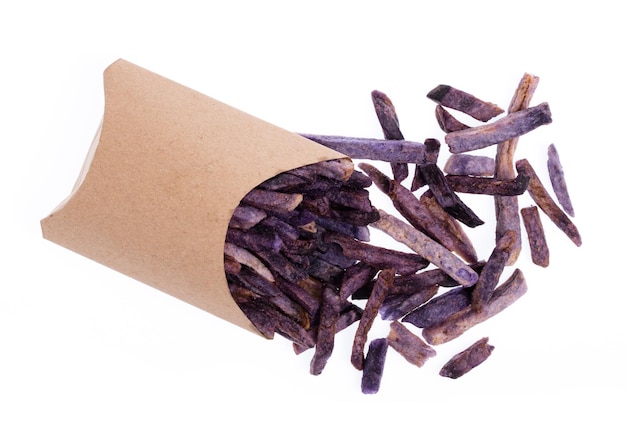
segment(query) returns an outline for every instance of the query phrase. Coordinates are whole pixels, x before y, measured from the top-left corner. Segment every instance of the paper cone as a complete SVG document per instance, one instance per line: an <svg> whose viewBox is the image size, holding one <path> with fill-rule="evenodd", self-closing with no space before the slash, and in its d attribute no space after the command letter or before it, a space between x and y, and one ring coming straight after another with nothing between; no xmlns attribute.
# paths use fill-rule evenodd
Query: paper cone
<svg viewBox="0 0 626 433"><path fill-rule="evenodd" d="M82 171L71 194L47 217L41 221L43 237L51 241L253 332L258 332L232 299L226 281L223 264L223 246L228 223L241 198L257 184L283 171L304 165L345 156L123 60L119 60L106 69L104 76L105 106L103 119Z"/></svg>

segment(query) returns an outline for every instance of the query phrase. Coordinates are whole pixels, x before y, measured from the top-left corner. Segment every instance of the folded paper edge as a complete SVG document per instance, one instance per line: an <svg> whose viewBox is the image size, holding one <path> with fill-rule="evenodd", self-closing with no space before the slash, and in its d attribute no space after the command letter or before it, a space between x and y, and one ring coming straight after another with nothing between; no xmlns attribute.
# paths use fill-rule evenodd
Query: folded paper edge
<svg viewBox="0 0 626 433"><path fill-rule="evenodd" d="M230 215L241 197L260 182L283 171L303 165L346 156L242 112L124 60L120 59L108 67L104 72L105 102L104 115L72 191L51 213L40 221L43 238L60 245L250 331L260 334L233 300L226 283L223 267L223 242ZM159 93L165 93L171 102L184 109L189 97L195 108L205 108L210 115L214 111L231 123L231 130L236 130L237 121L244 122L255 138L277 140L284 149L292 145L299 146L297 152L281 152L271 148L263 156L281 153L283 159L267 159L263 161L274 168L256 173L266 173L255 180L248 178L245 186L236 188L237 199L231 197L227 212L221 212L220 218L213 216L213 209L223 210L224 204L203 202L200 210L183 204L184 212L176 213L176 218L191 216L190 220L197 224L197 212L209 212L203 227L203 240L222 237L210 247L194 245L182 253L191 257L199 252L203 260L193 259L197 268L210 262L210 267L222 271L217 284L203 269L173 269L155 276L150 273L159 268L139 246L125 241L123 231L129 229L127 218L134 218L134 209L126 203L128 197L115 197L111 190L120 189L116 193L125 194L122 187L129 186L132 192L136 184L128 180L118 184L110 180L125 175L138 175L129 171L109 172L121 168L115 154L131 149L130 157L142 156L131 151L136 147L154 150L149 146L169 144L136 142L124 143L117 133L124 139L133 137L133 127L146 130L145 125L123 128L118 124L127 118L128 103L128 97L160 98ZM158 233L161 229L169 227L172 218L168 218L152 232L126 233L136 242L146 241L151 244L155 234L167 237L168 233ZM204 138L187 149L185 143L178 143L193 157L208 157L205 145L224 145ZM171 159L164 158L155 163L136 162L140 168L160 167ZM178 113L172 124L186 120L185 116L199 115L190 108L189 113ZM260 142L245 150L255 152L257 147L273 147L276 143ZM168 263L168 252L159 257L160 265L175 267L175 263ZM153 200L159 200L163 190L150 191ZM176 281L177 277L194 282L188 286ZM197 278L187 278L184 273L201 273ZM146 178L160 183L162 179L150 175ZM206 225L211 226L213 235L206 234ZM259 158L252 155L246 160L259 162ZM211 135L214 131L202 129L202 133ZM124 227L116 227L116 221L125 223ZM166 111L165 116L175 116L173 111ZM157 152L151 152L148 157L159 157ZM114 212L108 221L106 211ZM122 202L123 209L113 209ZM139 207L147 204L139 199ZM176 226L178 233L186 231ZM221 140L232 138L220 135ZM134 119L142 123L140 115ZM137 92L133 85L140 86ZM151 113L152 106L145 110Z"/></svg>

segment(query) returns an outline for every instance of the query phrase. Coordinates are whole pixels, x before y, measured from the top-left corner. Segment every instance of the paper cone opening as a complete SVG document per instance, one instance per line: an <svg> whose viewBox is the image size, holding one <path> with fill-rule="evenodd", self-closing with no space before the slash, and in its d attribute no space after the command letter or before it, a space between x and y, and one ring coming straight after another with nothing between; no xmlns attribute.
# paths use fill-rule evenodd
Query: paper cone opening
<svg viewBox="0 0 626 433"><path fill-rule="evenodd" d="M104 76L105 108L102 123L73 191L52 213L41 221L43 236L47 239L246 329L257 332L233 300L226 283L223 258L224 239L230 217L243 196L255 186L278 173L300 166L345 156L123 60L119 60L106 69Z"/></svg>

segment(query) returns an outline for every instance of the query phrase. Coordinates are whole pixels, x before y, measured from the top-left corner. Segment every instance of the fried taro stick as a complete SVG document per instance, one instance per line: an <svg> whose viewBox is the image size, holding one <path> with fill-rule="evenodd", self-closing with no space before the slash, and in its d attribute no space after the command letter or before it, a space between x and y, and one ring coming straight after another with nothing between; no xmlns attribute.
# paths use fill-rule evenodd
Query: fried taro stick
<svg viewBox="0 0 626 433"><path fill-rule="evenodd" d="M456 287L439 296L435 297L428 302L409 313L401 321L410 323L419 328L426 328L441 323L449 317L471 305L473 287Z"/></svg>
<svg viewBox="0 0 626 433"><path fill-rule="evenodd" d="M495 159L491 157L487 156L468 154L451 154L448 158L444 166L443 171L449 175L485 176L494 176L495 172Z"/></svg>
<svg viewBox="0 0 626 433"><path fill-rule="evenodd" d="M488 344L488 337L484 337L476 342L466 349L453 356L442 368L439 373L441 376L456 379L464 375L485 361L491 354L494 348L494 346Z"/></svg>
<svg viewBox="0 0 626 433"><path fill-rule="evenodd" d="M493 178L455 175L447 175L446 180L451 189L458 193L480 194L496 196L514 196L523 194L527 189L529 181L528 177L520 174L515 179L503 180Z"/></svg>
<svg viewBox="0 0 626 433"><path fill-rule="evenodd" d="M379 391L382 379L388 347L388 343L386 338L378 338L370 342L367 355L364 361L361 383L361 390L363 394L375 394Z"/></svg>
<svg viewBox="0 0 626 433"><path fill-rule="evenodd" d="M320 176L343 182L347 182L351 178L354 171L354 164L350 158L339 158L337 159L327 160L299 167L289 170L289 173L303 178L309 180L315 180Z"/></svg>
<svg viewBox="0 0 626 433"><path fill-rule="evenodd" d="M380 270L391 267L395 268L397 273L401 275L410 274L414 273L428 266L429 261L418 254L390 249L363 242L338 233L328 232L324 236L325 242L334 242L340 245L346 257L352 258L366 263L372 267Z"/></svg>
<svg viewBox="0 0 626 433"><path fill-rule="evenodd" d="M329 285L325 285L323 292L323 296L320 311L319 323L317 327L317 337L315 349L310 365L310 373L313 375L320 375L333 352L337 321L338 321L341 310L341 301L335 288Z"/></svg>
<svg viewBox="0 0 626 433"><path fill-rule="evenodd" d="M420 169L422 175L427 183L430 190L435 198L441 206L448 213L469 227L476 227L485 223L460 199L447 182L445 176L436 164L429 163L421 166Z"/></svg>
<svg viewBox="0 0 626 433"><path fill-rule="evenodd" d="M539 212L536 206L530 206L521 209L521 215L527 234L532 259L533 263L539 266L546 267L549 265L549 250Z"/></svg>
<svg viewBox="0 0 626 433"><path fill-rule="evenodd" d="M363 370L364 356L363 354L369 331L371 328L389 288L392 286L395 274L395 270L391 268L381 271L377 279L371 294L366 303L354 337L351 355L351 364L358 370Z"/></svg>
<svg viewBox="0 0 626 433"><path fill-rule="evenodd" d="M481 100L471 94L448 85L439 85L427 94L428 98L446 107L458 110L476 119L485 122L505 111L495 104Z"/></svg>
<svg viewBox="0 0 626 433"><path fill-rule="evenodd" d="M478 279L478 274L471 267L467 265L453 253L415 228L396 217L380 210L381 218L377 221L372 223L372 227L382 231L397 241L404 244L421 256L442 270L461 285L466 286L474 285Z"/></svg>
<svg viewBox="0 0 626 433"><path fill-rule="evenodd" d="M469 126L463 123L458 120L447 111L443 106L438 104L435 109L435 113L436 119L440 127L443 131L447 133L457 131L464 129L469 128Z"/></svg>
<svg viewBox="0 0 626 433"><path fill-rule="evenodd" d="M404 137L399 127L398 117L394 106L390 98L382 92L375 90L371 94L372 101L378 118L384 134L384 138L388 140L404 140ZM395 179L400 182L408 177L408 163L391 163L392 171Z"/></svg>
<svg viewBox="0 0 626 433"><path fill-rule="evenodd" d="M371 281L372 281L378 272L377 269L364 262L360 261L345 269L339 289L340 289L340 296L343 300L348 298Z"/></svg>
<svg viewBox="0 0 626 433"><path fill-rule="evenodd" d="M300 323L277 310L274 306L264 300L262 295L258 295L251 291L234 283L229 283L230 291L238 305L254 326L265 338L273 339L275 333L279 334L291 341L299 347L306 348L314 348L315 342L312 336Z"/></svg>
<svg viewBox="0 0 626 433"><path fill-rule="evenodd" d="M397 321L393 321L390 325L390 331L387 337L388 344L408 361L418 367L422 367L428 359L436 355L436 351L422 340L421 338L413 333L403 325Z"/></svg>
<svg viewBox="0 0 626 433"><path fill-rule="evenodd" d="M485 265L481 271L480 275L472 294L472 307L477 311L482 311L491 298L514 247L516 238L516 232L512 231L508 231L497 242Z"/></svg>
<svg viewBox="0 0 626 433"><path fill-rule="evenodd" d="M390 295L386 296L385 300L379 310L382 320L398 320L436 295L438 291L438 285L432 285L415 290L413 293L408 294Z"/></svg>
<svg viewBox="0 0 626 433"><path fill-rule="evenodd" d="M431 163L436 164L438 160L440 148L441 146L439 140L433 138L429 138L424 141L424 144L426 151L425 163ZM411 184L411 191L415 191L422 187L422 186L426 185L426 182L421 174L420 168L422 164L416 164L415 168L414 177Z"/></svg>
<svg viewBox="0 0 626 433"><path fill-rule="evenodd" d="M554 144L550 144L548 148L548 160L547 164L550 180L555 194L564 211L573 218L575 215L565 179L564 172L558 153Z"/></svg>
<svg viewBox="0 0 626 433"><path fill-rule="evenodd" d="M254 188L243 197L241 201L244 204L258 208L266 211L279 212L286 212L293 211L302 201L304 197L300 194L291 194Z"/></svg>
<svg viewBox="0 0 626 433"><path fill-rule="evenodd" d="M426 190L418 199L422 204L439 222L443 226L445 231L449 234L452 240L453 248L447 248L457 254L468 263L473 263L478 260L476 251L472 241L466 232L462 224L455 218L443 209L430 190Z"/></svg>
<svg viewBox="0 0 626 433"><path fill-rule="evenodd" d="M246 230L254 226L267 217L267 213L259 208L252 206L248 206L240 204L240 205L236 207L229 222L229 228L241 229Z"/></svg>
<svg viewBox="0 0 626 433"><path fill-rule="evenodd" d="M496 226L495 235L496 241L501 237L509 230L515 230L518 234L515 246L510 258L508 265L514 264L520 254L522 245L521 240L521 231L518 198L515 196L495 196L494 200L496 219ZM495 177L498 179L514 179L516 175L514 164L514 156L519 139L519 137L515 137L497 144L495 163ZM525 73L522 77L515 91L508 108L508 112L511 113L526 109L530 106L530 102L539 82L539 78L530 74Z"/></svg>
<svg viewBox="0 0 626 433"><path fill-rule="evenodd" d="M495 290L493 295L490 300L480 312L470 306L452 315L442 322L423 328L422 335L426 342L432 345L442 344L450 341L458 337L471 328L485 321L499 313L511 305L527 292L527 285L525 279L521 270L516 269L508 279Z"/></svg>
<svg viewBox="0 0 626 433"><path fill-rule="evenodd" d="M251 268L261 276L270 282L274 282L275 280L273 275L267 267L259 258L259 257L247 250L231 243L225 241L224 248L224 254L241 264Z"/></svg>
<svg viewBox="0 0 626 433"><path fill-rule="evenodd" d="M568 236L576 246L580 246L582 243L581 237L576 226L554 201L545 188L530 163L525 159L516 161L516 167L519 173L525 174L530 177L528 192L531 197L543 212L552 220L554 224Z"/></svg>
<svg viewBox="0 0 626 433"><path fill-rule="evenodd" d="M424 144L419 142L403 140L392 140L368 138L350 137L326 135L308 134L300 134L304 137L355 159L361 159L381 161L393 163L420 163L424 162L425 156L425 151Z"/></svg>
<svg viewBox="0 0 626 433"><path fill-rule="evenodd" d="M374 184L384 193L390 198L395 209L414 227L438 242L453 252L457 252L460 256L469 261L475 261L475 253L472 247L465 242L465 238L459 236L458 231L451 231L451 226L446 220L435 215L430 211L429 206L424 205L412 192L401 184L389 178L372 165L366 163L362 163L358 166L372 179Z"/></svg>
<svg viewBox="0 0 626 433"><path fill-rule="evenodd" d="M512 113L491 123L445 134L445 141L448 145L451 153L459 153L466 152L483 148L500 143L525 134L543 125L551 123L551 112L547 103L542 103L534 107Z"/></svg>

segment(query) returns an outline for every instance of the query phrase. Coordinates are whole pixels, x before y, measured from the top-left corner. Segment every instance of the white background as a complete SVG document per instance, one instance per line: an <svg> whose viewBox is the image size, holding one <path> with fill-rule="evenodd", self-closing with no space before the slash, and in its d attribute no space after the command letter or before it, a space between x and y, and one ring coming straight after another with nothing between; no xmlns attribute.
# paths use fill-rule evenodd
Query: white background
<svg viewBox="0 0 626 433"><path fill-rule="evenodd" d="M605 432L623 431L624 372L623 359L625 301L621 193L624 112L623 22L614 2L498 2L494 1L370 2L206 1L137 2L129 1L37 1L4 2L0 15L0 184L3 206L0 222L0 432L191 432L261 428L283 431L357 430L402 431L566 431L573 428ZM42 239L38 223L70 192L103 113L102 72L108 65L121 57L291 131L381 137L369 95L374 88L386 92L395 103L406 139L444 138L433 117L434 104L424 96L438 83L450 84L505 107L524 71L541 77L534 102L549 101L554 122L522 138L517 154L530 160L547 184L545 164L547 145L555 142L564 167L584 244L578 249L544 217L552 263L546 270L532 265L525 249L517 264L526 274L530 293L504 313L438 350L438 355L419 370L390 349L380 392L374 396L360 394L360 375L348 362L353 327L338 336L335 353L321 376L308 375L309 354L295 356L285 339L265 340ZM452 355L484 335L496 348L490 360L457 381L438 376L439 367ZM467 199L487 221L486 227L470 232L483 259L491 249L490 200ZM377 324L371 336L384 336L386 324Z"/></svg>

